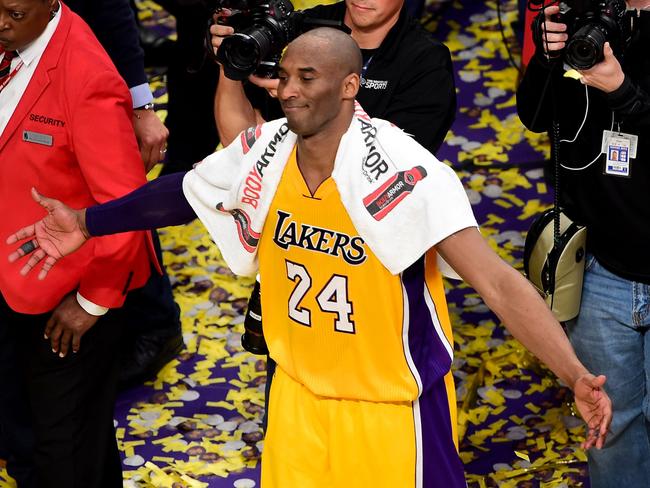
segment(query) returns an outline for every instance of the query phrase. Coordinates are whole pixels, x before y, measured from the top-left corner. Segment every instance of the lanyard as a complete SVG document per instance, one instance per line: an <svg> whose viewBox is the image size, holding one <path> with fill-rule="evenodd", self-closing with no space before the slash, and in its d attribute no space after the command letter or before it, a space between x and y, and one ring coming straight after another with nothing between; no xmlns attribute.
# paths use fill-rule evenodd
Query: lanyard
<svg viewBox="0 0 650 488"><path fill-rule="evenodd" d="M23 59L21 59L17 66L11 72L0 85L0 92L4 89L11 80L17 73L23 65L24 64L22 60Z"/></svg>

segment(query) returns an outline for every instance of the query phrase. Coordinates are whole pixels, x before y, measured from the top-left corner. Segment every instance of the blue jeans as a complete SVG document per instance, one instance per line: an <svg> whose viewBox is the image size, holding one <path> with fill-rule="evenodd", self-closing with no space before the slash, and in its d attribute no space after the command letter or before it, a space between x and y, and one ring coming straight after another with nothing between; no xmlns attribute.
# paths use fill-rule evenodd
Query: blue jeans
<svg viewBox="0 0 650 488"><path fill-rule="evenodd" d="M619 277L604 269L593 256L589 255L586 262L585 276L580 314L576 320L570 321L567 325L568 334L579 358L592 373L607 375L605 388L613 403L614 414L610 433L603 450L589 449L588 457L591 486L595 488L650 488L650 398L648 394L650 373L650 335L648 331L650 324L650 285L630 281Z"/></svg>

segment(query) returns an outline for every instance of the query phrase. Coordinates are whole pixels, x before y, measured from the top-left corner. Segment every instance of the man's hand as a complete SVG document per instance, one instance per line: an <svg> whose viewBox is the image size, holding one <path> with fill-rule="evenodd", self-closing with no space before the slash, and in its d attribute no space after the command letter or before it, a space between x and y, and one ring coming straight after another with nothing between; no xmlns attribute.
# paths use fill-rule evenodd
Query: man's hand
<svg viewBox="0 0 650 488"><path fill-rule="evenodd" d="M159 162L163 160L166 149L166 143L169 133L168 129L164 125L153 110L134 110L133 121L134 129L146 172L148 172Z"/></svg>
<svg viewBox="0 0 650 488"><path fill-rule="evenodd" d="M579 80L583 83L598 89L606 93L610 93L618 89L623 83L625 76L618 60L614 55L609 42L605 42L603 51L604 53L604 60L598 63L588 70L578 71L583 77Z"/></svg>
<svg viewBox="0 0 650 488"><path fill-rule="evenodd" d="M7 244L12 244L25 239L31 239L9 255L9 261L13 262L31 253L29 260L21 270L22 275L29 273L41 260L45 259L38 277L42 281L58 260L79 248L89 237L85 225L85 210L74 210L57 200L45 197L32 188L32 198L47 210L48 215L36 223L23 228L7 238Z"/></svg>
<svg viewBox="0 0 650 488"><path fill-rule="evenodd" d="M606 377L602 375L597 377L591 374L584 374L578 378L573 387L576 405L580 414L587 424L588 430L586 438L582 445L585 450L595 446L596 448L601 449L604 445L612 418L612 408L611 401L602 388L606 381Z"/></svg>
<svg viewBox="0 0 650 488"><path fill-rule="evenodd" d="M224 38L233 34L234 34L234 28L227 25L219 24L220 19L228 17L231 13L228 9L223 9L217 15L216 12L213 16L215 23L210 26L211 42L215 55Z"/></svg>
<svg viewBox="0 0 650 488"><path fill-rule="evenodd" d="M66 356L70 348L75 353L79 351L82 336L96 323L99 317L87 313L79 304L74 293L66 296L56 308L47 322L44 333L44 338L50 340L52 351L57 354L62 358Z"/></svg>
<svg viewBox="0 0 650 488"><path fill-rule="evenodd" d="M215 54L225 38L231 35L235 32L233 27L217 23L220 19L228 17L232 12L224 8L219 15L215 14L214 18L215 22L210 28L211 38L211 43ZM262 88L266 89L270 96L277 98L277 88L279 83L279 79L262 78L251 74L248 79L250 82Z"/></svg>
<svg viewBox="0 0 650 488"><path fill-rule="evenodd" d="M545 19L541 26L542 30L541 35L541 40L544 52L547 56L552 57L557 56L558 52L564 48L568 37L566 24L553 21L551 18L559 13L559 5L552 5L544 9L544 13Z"/></svg>
<svg viewBox="0 0 650 488"><path fill-rule="evenodd" d="M277 92L279 84L279 78L265 78L259 77L255 75L250 75L248 78L249 81L258 86L262 88L266 89L270 96L277 99Z"/></svg>

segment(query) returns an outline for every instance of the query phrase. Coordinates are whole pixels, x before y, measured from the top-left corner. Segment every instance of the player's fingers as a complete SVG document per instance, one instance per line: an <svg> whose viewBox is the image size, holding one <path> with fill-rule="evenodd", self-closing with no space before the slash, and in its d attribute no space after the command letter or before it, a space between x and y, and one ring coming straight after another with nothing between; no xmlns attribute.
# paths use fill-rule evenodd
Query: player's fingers
<svg viewBox="0 0 650 488"><path fill-rule="evenodd" d="M587 450L594 446L595 438L591 429L589 429L585 437L585 439L581 444L581 448L585 450Z"/></svg>
<svg viewBox="0 0 650 488"><path fill-rule="evenodd" d="M24 239L33 237L35 234L35 225L29 225L19 230L15 233L9 236L6 240L6 244L12 244Z"/></svg>
<svg viewBox="0 0 650 488"><path fill-rule="evenodd" d="M39 272L38 279L40 280L44 280L49 272L53 268L57 261L57 259L51 256L48 256L45 260L42 267L41 271Z"/></svg>
<svg viewBox="0 0 650 488"><path fill-rule="evenodd" d="M49 198L41 194L32 186L31 191L32 198L43 207L50 213L54 209L55 203L58 202L54 199Z"/></svg>
<svg viewBox="0 0 650 488"><path fill-rule="evenodd" d="M9 255L9 261L14 262L27 254L28 254L35 250L38 246L38 241L35 239L33 239L23 244L17 249Z"/></svg>
<svg viewBox="0 0 650 488"><path fill-rule="evenodd" d="M31 239L20 246L15 252L10 255L10 261L14 261L19 258L31 253L38 248L38 241L35 239ZM19 256L13 259L12 258L13 255Z"/></svg>
<svg viewBox="0 0 650 488"><path fill-rule="evenodd" d="M45 251L40 248L32 253L29 259L20 271L20 274L24 276L28 274L46 255Z"/></svg>
<svg viewBox="0 0 650 488"><path fill-rule="evenodd" d="M588 436L581 444L581 448L586 451L595 446L597 442L597 439L593 436Z"/></svg>
<svg viewBox="0 0 650 488"><path fill-rule="evenodd" d="M605 442L610 431L611 422L612 420L611 405L609 405L608 413L604 417L601 423L600 428L598 435L598 441L596 445L599 449L600 448L604 447Z"/></svg>

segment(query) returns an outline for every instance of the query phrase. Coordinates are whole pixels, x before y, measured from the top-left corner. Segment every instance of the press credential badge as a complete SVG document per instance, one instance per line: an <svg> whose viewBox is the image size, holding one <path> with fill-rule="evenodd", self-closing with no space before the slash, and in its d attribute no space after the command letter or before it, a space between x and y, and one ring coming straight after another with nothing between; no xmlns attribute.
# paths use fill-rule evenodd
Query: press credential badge
<svg viewBox="0 0 650 488"><path fill-rule="evenodd" d="M604 131L603 136L602 151L605 155L605 173L609 175L628 177L630 176L630 159L636 158L636 152L638 136L624 133L608 131Z"/></svg>

